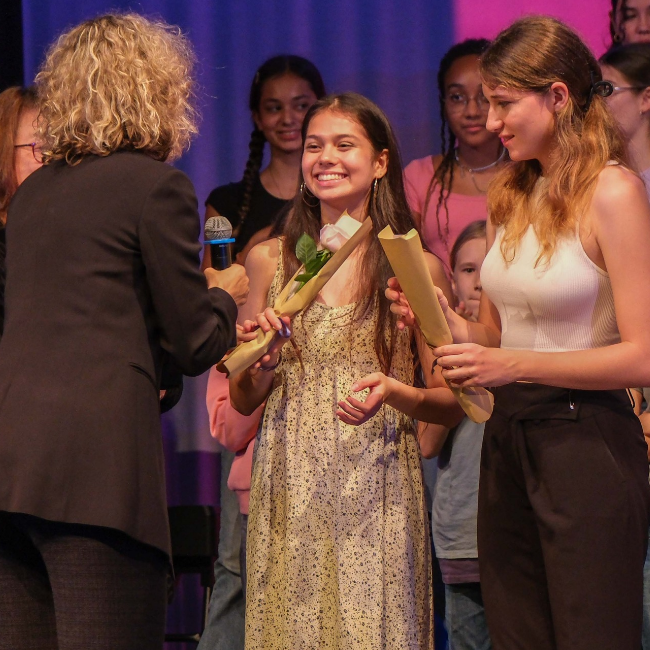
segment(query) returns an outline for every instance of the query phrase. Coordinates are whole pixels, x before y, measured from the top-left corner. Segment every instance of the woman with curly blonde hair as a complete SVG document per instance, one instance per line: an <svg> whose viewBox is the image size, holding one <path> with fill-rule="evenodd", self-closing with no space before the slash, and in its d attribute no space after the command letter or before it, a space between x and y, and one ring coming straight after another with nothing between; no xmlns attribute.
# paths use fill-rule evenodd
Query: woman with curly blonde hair
<svg viewBox="0 0 650 650"><path fill-rule="evenodd" d="M193 376L211 367L234 341L237 307L247 295L247 279L241 266L220 273L207 269L208 286L199 269L199 218L194 190L186 176L163 162L178 157L195 131L191 78L193 54L178 29L131 14L101 16L65 32L50 51L36 81L41 104L40 136L47 162L20 185L9 208L5 330L0 355L0 648L159 650L163 642L170 548L159 415L159 392L164 389L169 366Z"/></svg>
<svg viewBox="0 0 650 650"><path fill-rule="evenodd" d="M194 55L189 43L176 27L150 21L136 14L108 15L82 24L61 36L49 53L35 80L42 95L42 118L41 135L45 154L52 160L64 159L71 164L88 155L106 156L117 151L142 151L155 160L174 160L189 146L191 138L196 132L196 113L192 103L194 83L193 79Z"/></svg>
<svg viewBox="0 0 650 650"><path fill-rule="evenodd" d="M445 377L457 386L494 386L495 412L486 424L481 460L478 520L478 554L487 621L494 649L533 648L537 650L638 649L641 641L642 585L650 499L645 442L625 387L648 384L650 377L650 302L646 287L650 271L650 208L642 180L626 167L622 136L603 98L613 90L610 82L603 81L597 62L579 37L562 22L542 16L523 18L501 33L480 59L484 93L490 104L486 127L499 136L513 163L498 174L488 192L487 254L481 270L482 292L478 324L462 319L440 298L456 344L434 350ZM393 308L408 313L405 304Z"/></svg>

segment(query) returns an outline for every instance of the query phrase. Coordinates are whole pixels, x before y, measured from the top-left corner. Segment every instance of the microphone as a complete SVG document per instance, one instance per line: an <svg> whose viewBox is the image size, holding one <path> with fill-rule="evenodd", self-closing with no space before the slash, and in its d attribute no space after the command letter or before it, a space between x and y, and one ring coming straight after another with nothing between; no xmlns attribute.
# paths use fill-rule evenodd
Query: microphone
<svg viewBox="0 0 650 650"><path fill-rule="evenodd" d="M223 270L231 266L232 262L232 244L236 241L232 236L232 225L226 217L220 216L208 218L205 223L204 230L204 244L209 244L211 253L212 267L217 270Z"/></svg>

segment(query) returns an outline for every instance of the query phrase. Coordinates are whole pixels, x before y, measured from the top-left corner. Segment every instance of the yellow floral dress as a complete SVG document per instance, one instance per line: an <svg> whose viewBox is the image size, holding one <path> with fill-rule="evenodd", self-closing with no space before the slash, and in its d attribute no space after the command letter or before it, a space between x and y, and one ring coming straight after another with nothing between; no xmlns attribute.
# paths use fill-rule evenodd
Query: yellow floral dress
<svg viewBox="0 0 650 650"><path fill-rule="evenodd" d="M246 650L400 650L433 648L433 614L429 536L418 444L411 418L385 405L369 422L355 428L336 418L337 402L349 395L354 381L380 369L373 345L376 308L351 326L355 305L332 308L316 302L293 320L294 337L301 354L304 370L292 345L285 344L258 436L252 479L247 554ZM391 373L401 381L410 382L413 370L408 335L400 332ZM281 289L283 271L281 257L269 294L269 305Z"/></svg>

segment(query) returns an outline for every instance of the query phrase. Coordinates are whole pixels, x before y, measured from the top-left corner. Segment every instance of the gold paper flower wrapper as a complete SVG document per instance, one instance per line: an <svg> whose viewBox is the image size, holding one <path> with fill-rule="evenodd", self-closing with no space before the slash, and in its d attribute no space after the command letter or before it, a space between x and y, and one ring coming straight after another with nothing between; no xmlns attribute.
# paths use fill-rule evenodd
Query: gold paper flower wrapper
<svg viewBox="0 0 650 650"><path fill-rule="evenodd" d="M426 262L419 235L414 228L405 235L395 235L389 225L377 235L414 314L417 323L428 345L433 348L454 342L448 325L441 308ZM450 389L469 418L473 421L479 423L485 422L492 414L494 398L490 392L480 387L454 388L447 383Z"/></svg>
<svg viewBox="0 0 650 650"><path fill-rule="evenodd" d="M367 217L359 229L352 236L326 263L321 270L298 291L294 291L297 283L294 279L304 271L303 266L298 270L276 298L273 308L276 314L280 317L285 316L292 317L307 307L316 297L320 291L372 228L372 221ZM238 374L252 365L268 351L276 334L275 329L265 333L260 329L257 333L256 339L239 345L216 366L218 370L225 373L229 376Z"/></svg>

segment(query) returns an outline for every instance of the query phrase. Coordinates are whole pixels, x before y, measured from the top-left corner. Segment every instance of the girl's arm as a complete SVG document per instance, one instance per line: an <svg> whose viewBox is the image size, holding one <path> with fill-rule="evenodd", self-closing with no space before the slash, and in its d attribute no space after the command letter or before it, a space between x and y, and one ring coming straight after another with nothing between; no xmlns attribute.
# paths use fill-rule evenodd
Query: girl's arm
<svg viewBox="0 0 650 650"><path fill-rule="evenodd" d="M251 279L248 301L239 310L238 322L242 324L246 321L257 321L261 329L268 331L272 328L279 330L282 325L280 321L267 306L267 296L278 264L279 252L278 240L273 238L254 247L247 257L245 267ZM278 363L281 346L289 339L278 339L277 343L255 365L236 376L230 376L230 399L233 407L243 415L251 415L265 400L272 387L274 375L274 368Z"/></svg>
<svg viewBox="0 0 650 650"><path fill-rule="evenodd" d="M434 357L419 330L415 330L417 347L427 388L424 389L405 384L392 377L388 377L382 373L373 373L356 382L351 388L354 393L370 387L370 392L364 403L349 395L345 401L338 402L339 410L336 415L344 422L354 425L362 424L374 416L384 403L421 421L441 423L450 428L456 425L462 418L464 414L453 395L446 385L438 368L433 369ZM434 256L430 256L429 266L434 284L438 285L446 277L441 262Z"/></svg>
<svg viewBox="0 0 650 650"><path fill-rule="evenodd" d="M214 367L212 367L209 374L206 397L206 403L208 411L211 436L216 439L227 449L233 452L237 452L246 448L249 442L255 437L261 416L264 410L264 402L248 417L241 414L232 407L229 397L229 382L226 376Z"/></svg>
<svg viewBox="0 0 650 650"><path fill-rule="evenodd" d="M444 296L453 309L455 306L456 302L449 279L444 271L444 267L440 259L435 255L425 251L425 259L431 276L436 286L441 289Z"/></svg>
<svg viewBox="0 0 650 650"><path fill-rule="evenodd" d="M650 386L650 297L647 292L647 282L650 277L650 207L643 182L635 175L620 166L609 166L601 172L588 214L591 218L591 235L595 241L593 257L600 258L609 275L613 293L616 316L621 343L594 349L553 353L485 348L471 344L444 346L435 350L439 365L445 368L444 375L458 386L496 386L520 380L562 387L592 390L625 388L631 385Z"/></svg>
<svg viewBox="0 0 650 650"><path fill-rule="evenodd" d="M439 424L430 423L418 421L418 438L421 455L425 458L430 459L438 456L443 447L449 433L450 428L444 426Z"/></svg>

